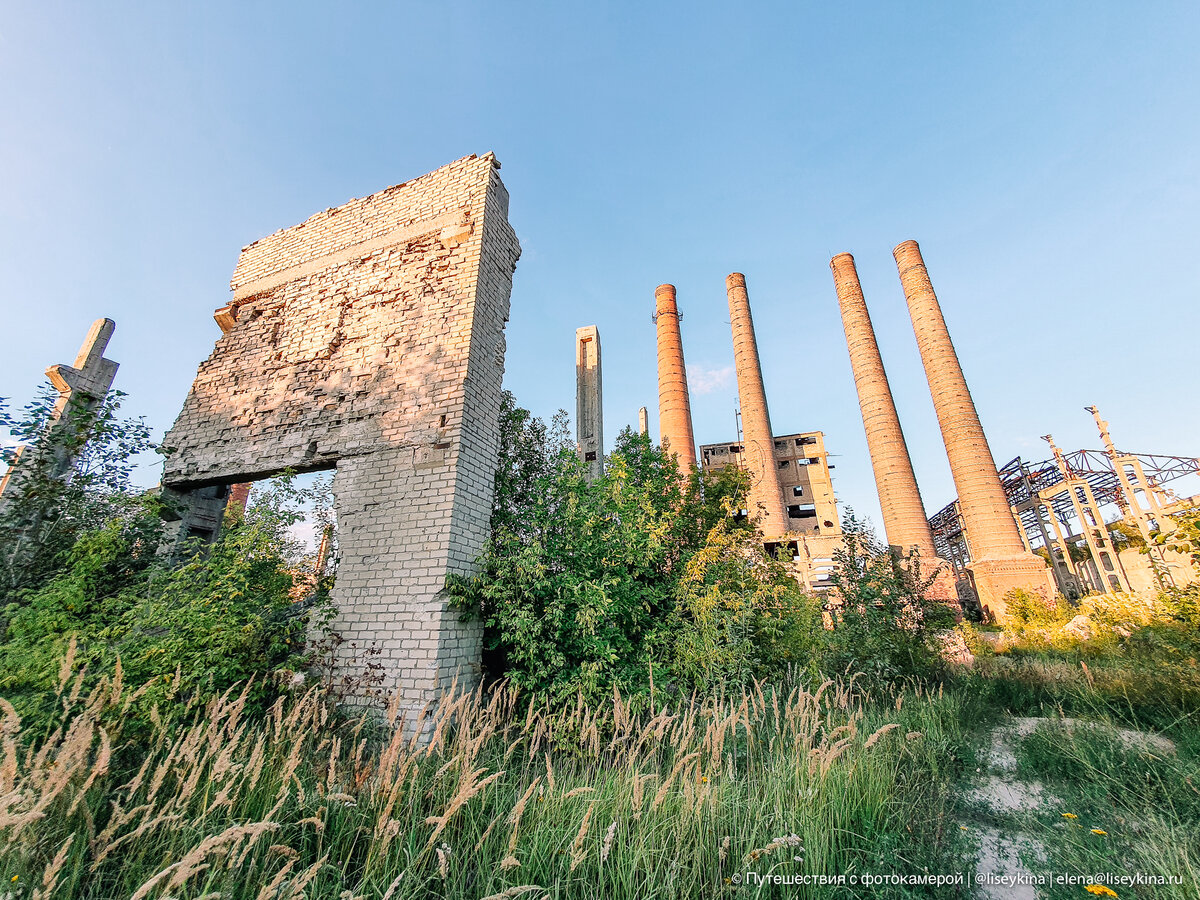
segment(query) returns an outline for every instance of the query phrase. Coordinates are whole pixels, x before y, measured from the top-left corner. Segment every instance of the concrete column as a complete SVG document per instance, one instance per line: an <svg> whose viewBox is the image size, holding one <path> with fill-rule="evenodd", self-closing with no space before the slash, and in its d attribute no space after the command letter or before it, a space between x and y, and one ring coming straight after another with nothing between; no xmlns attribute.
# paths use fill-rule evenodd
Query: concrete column
<svg viewBox="0 0 1200 900"><path fill-rule="evenodd" d="M666 449L675 454L681 472L686 474L697 465L684 358L676 299L676 290L673 285L664 284L655 289L658 366L660 417L660 439Z"/></svg>
<svg viewBox="0 0 1200 900"><path fill-rule="evenodd" d="M601 350L598 329L595 325L578 328L576 334L577 400L576 428L577 432L577 451L586 465L588 481L593 480L603 475L603 423Z"/></svg>
<svg viewBox="0 0 1200 900"><path fill-rule="evenodd" d="M647 407L644 406L639 408L638 423L639 435L646 435L648 432L648 412Z"/></svg>
<svg viewBox="0 0 1200 900"><path fill-rule="evenodd" d="M744 451L741 455L750 477L749 504L751 515L760 517L760 526L765 537L771 538L781 536L787 529L787 519L777 475L774 454L774 443L744 274L732 273L726 280L732 330L735 368L740 400Z"/></svg>
<svg viewBox="0 0 1200 900"><path fill-rule="evenodd" d="M981 603L1000 622L1005 618L1004 594L1017 587L1053 596L1044 561L1025 550L936 297L916 241L907 241L895 247L894 253L958 495L972 559L971 566Z"/></svg>
<svg viewBox="0 0 1200 900"><path fill-rule="evenodd" d="M47 426L47 434L55 432L71 436L71 431L90 424L86 419L103 401L110 389L120 364L103 357L115 329L115 321L103 317L93 323L78 353L73 365L57 364L46 369L46 375L59 394ZM65 441L49 439L51 457L43 474L50 479L58 480L66 477L74 461L72 450L78 450L77 442L71 439ZM0 498L8 494L10 500L17 493L23 447L19 448L11 465L0 481ZM31 522L30 527L36 528L36 524Z"/></svg>

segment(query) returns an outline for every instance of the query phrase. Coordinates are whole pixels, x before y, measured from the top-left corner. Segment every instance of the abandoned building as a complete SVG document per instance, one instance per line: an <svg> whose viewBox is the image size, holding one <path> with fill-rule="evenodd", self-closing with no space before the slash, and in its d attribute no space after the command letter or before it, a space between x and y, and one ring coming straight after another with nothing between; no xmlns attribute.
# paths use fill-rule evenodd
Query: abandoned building
<svg viewBox="0 0 1200 900"><path fill-rule="evenodd" d="M1052 457L1034 462L1015 457L997 470L1025 546L1050 564L1059 593L1074 598L1089 592L1146 590L1190 584L1197 577L1188 557L1153 541L1151 533L1172 531L1172 515L1195 507L1197 498L1179 499L1164 485L1187 475L1200 473L1200 458L1117 452L1096 407L1089 407L1099 426L1106 450L1061 451L1048 436ZM962 575L969 572L971 557L959 500L954 500L928 519L938 551Z"/></svg>
<svg viewBox="0 0 1200 900"><path fill-rule="evenodd" d="M212 536L232 486L290 469L300 472L333 469L341 561L332 597L345 666L359 665L355 655L376 647L389 689L398 689L409 709L418 709L458 678L476 678L481 651L479 623L464 623L447 607L443 591L448 573L470 573L488 535L499 434L498 421L512 275L521 250L508 220L508 197L493 154L466 157L423 176L316 215L243 248L231 282L233 299L214 314L222 332L210 357L202 363L182 411L163 443L169 452L161 485L181 508L176 533Z"/></svg>
<svg viewBox="0 0 1200 900"><path fill-rule="evenodd" d="M775 473L788 521L787 533L818 534L841 534L836 501L834 495L829 464L822 432L806 432L776 436L773 441ZM745 444L733 441L700 445L701 470L715 472L730 464L739 465Z"/></svg>
<svg viewBox="0 0 1200 900"><path fill-rule="evenodd" d="M227 508L244 508L253 482L288 469L303 472L333 469L341 562L333 594L343 663L352 668L367 649L378 652L387 683L415 711L458 678L477 677L482 629L446 608L446 576L471 573L488 535L499 435L498 420L511 286L520 246L508 220L508 197L493 154L465 157L426 175L315 215L244 247L231 280L232 299L214 313L221 332L163 445L167 455L161 490L175 508L171 540L214 538ZM1197 504L1176 498L1164 484L1200 470L1200 458L1119 452L1097 408L1089 406L1105 449L1064 452L1046 435L1052 457L1035 463L1018 458L996 467L918 246L906 240L893 253L959 498L927 518L852 255L840 253L830 261L888 543L903 554L918 553L935 597L954 604L966 584L998 619L1004 620L1004 593L1018 587L1049 594L1158 588L1187 583L1195 577L1187 558L1156 545L1151 535L1175 528L1172 516ZM745 275L733 272L726 280L741 433L733 440L696 447L675 286L655 288L660 441L684 471L738 466L749 475L748 513L758 518L768 551L788 550L797 579L812 592L828 590L843 538L824 435L820 430L777 435L772 429ZM576 439L589 480L604 474L603 385L599 330L593 324L576 330ZM73 366L52 366L47 372L60 394L51 428L103 400L118 366L102 356L115 324L104 318L94 324ZM0 483L0 503L20 478L20 457ZM649 431L647 409L638 410L638 433ZM325 530L319 556L328 555L331 534ZM65 477L70 458L55 461Z"/></svg>
<svg viewBox="0 0 1200 900"><path fill-rule="evenodd" d="M822 432L806 432L776 436L773 441L773 460L778 492L785 509L788 522L783 543L787 545L801 581L810 589L823 590L829 587L833 570L833 554L840 544L841 526ZM706 472L716 472L729 465L740 466L746 445L738 441L700 445L700 468ZM782 542L777 540L767 543L773 549Z"/></svg>

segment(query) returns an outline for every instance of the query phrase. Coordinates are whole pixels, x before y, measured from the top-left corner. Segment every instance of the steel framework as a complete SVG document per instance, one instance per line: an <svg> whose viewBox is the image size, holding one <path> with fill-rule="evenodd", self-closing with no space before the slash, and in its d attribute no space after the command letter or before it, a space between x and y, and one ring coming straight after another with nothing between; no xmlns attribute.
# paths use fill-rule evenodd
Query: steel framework
<svg viewBox="0 0 1200 900"><path fill-rule="evenodd" d="M1054 458L1037 462L1027 462L1018 456L997 470L1011 507L1021 512L1015 514L1031 547L1043 546L1044 542L1032 501L1043 491L1063 483L1064 479ZM1124 511L1125 501L1120 480L1106 451L1082 449L1065 455L1069 473L1087 481L1100 507L1115 505ZM956 499L928 519L938 555L950 561L960 571L970 560L962 519ZM1200 459L1188 457L1130 453L1122 457L1136 457L1152 487L1161 489L1164 484L1189 474L1200 474ZM1064 525L1076 516L1068 495L1059 494L1044 502L1052 507L1056 518Z"/></svg>

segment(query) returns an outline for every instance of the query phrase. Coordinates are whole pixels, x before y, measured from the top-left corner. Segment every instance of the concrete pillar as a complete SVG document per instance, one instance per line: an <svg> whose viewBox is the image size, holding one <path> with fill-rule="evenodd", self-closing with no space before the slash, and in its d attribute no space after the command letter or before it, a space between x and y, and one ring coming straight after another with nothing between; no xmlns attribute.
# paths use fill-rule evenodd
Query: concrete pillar
<svg viewBox="0 0 1200 900"><path fill-rule="evenodd" d="M739 392L744 451L741 456L750 477L749 506L751 515L760 517L760 528L766 538L780 537L787 529L787 518L779 486L774 455L774 443L744 274L732 273L726 280L732 330L735 368Z"/></svg>
<svg viewBox="0 0 1200 900"><path fill-rule="evenodd" d="M88 423L83 420L101 404L110 389L120 364L102 357L115 330L115 321L103 317L93 323L72 365L59 364L48 367L46 374L59 395L47 426L47 433L69 434L72 427L81 427ZM71 451L79 449L78 441L50 439L51 457L43 475L51 479L65 478L74 461ZM17 492L20 478L22 447L0 482L0 498L8 491Z"/></svg>
<svg viewBox="0 0 1200 900"><path fill-rule="evenodd" d="M602 380L600 339L597 326L578 327L576 334L577 400L576 428L577 432L577 451L587 467L587 479L591 481L603 475L603 460L604 456L603 437Z"/></svg>
<svg viewBox="0 0 1200 900"><path fill-rule="evenodd" d="M1085 409L1092 413L1110 461L1121 485L1121 493L1117 498L1124 518L1137 526L1142 537L1155 583L1160 588L1173 586L1174 582L1162 554L1162 549L1153 542L1149 522L1149 516L1138 500L1136 492L1126 470L1126 465L1137 461L1135 457L1119 454L1109 431L1109 423L1102 418L1096 406L1090 406ZM1148 504L1152 504L1155 499L1153 492L1147 488L1143 492ZM1140 463L1133 471L1141 472ZM1164 524L1160 518L1160 527Z"/></svg>
<svg viewBox="0 0 1200 900"><path fill-rule="evenodd" d="M647 407L644 406L639 408L638 423L638 431L639 435L646 435L648 432L648 412Z"/></svg>
<svg viewBox="0 0 1200 900"><path fill-rule="evenodd" d="M1044 561L1025 550L983 430L916 241L909 240L895 247L894 253L958 495L972 559L971 567L981 603L999 622L1005 619L1004 593L1016 588L1037 591L1047 597L1054 596Z"/></svg>
<svg viewBox="0 0 1200 900"><path fill-rule="evenodd" d="M665 448L675 455L681 472L685 474L697 465L684 358L676 299L676 290L673 285L664 284L655 289L658 367L660 414L660 439Z"/></svg>

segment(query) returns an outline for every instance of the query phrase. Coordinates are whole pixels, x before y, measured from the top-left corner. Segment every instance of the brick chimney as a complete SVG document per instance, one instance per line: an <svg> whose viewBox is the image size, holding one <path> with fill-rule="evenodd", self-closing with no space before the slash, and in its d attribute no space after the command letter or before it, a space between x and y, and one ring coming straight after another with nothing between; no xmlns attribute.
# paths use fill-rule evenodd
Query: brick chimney
<svg viewBox="0 0 1200 900"><path fill-rule="evenodd" d="M1000 621L1005 617L1004 593L1017 587L1053 596L1044 561L1025 550L957 356L916 240L897 245L894 253L958 495L975 582L981 603Z"/></svg>
<svg viewBox="0 0 1200 900"><path fill-rule="evenodd" d="M655 289L660 414L660 440L676 457L681 472L687 474L696 464L696 459L688 389L676 298L676 290L673 285L664 284Z"/></svg>
<svg viewBox="0 0 1200 900"><path fill-rule="evenodd" d="M744 274L734 273L727 277L726 284L731 320L735 368L740 400L744 450L742 460L750 476L749 502L751 515L760 517L760 525L765 537L772 538L782 535L787 529L787 518L779 485L774 454L774 443Z"/></svg>

